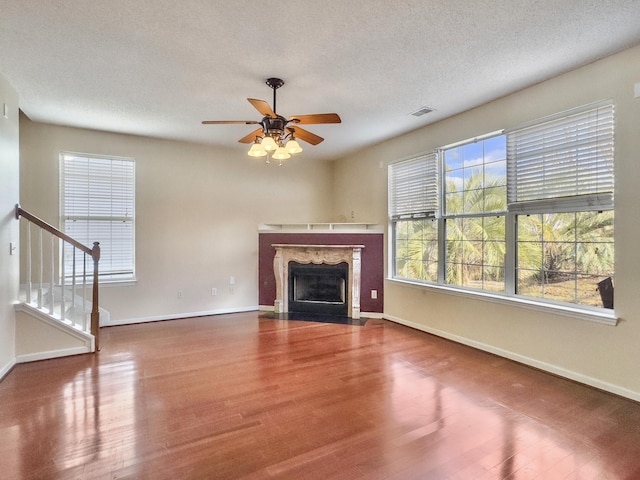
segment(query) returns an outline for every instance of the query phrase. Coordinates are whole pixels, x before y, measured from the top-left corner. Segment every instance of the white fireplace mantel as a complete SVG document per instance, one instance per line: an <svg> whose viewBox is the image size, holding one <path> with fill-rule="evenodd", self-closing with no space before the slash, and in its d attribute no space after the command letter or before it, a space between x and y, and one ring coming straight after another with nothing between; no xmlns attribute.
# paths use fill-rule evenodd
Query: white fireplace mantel
<svg viewBox="0 0 640 480"><path fill-rule="evenodd" d="M288 313L289 269L289 262L293 261L302 264L324 264L335 265L346 262L349 268L349 284L348 307L349 316L354 319L360 319L361 253L365 245L309 245L287 244L272 244L276 251L274 258L274 273L276 281L276 298L274 304L275 313Z"/></svg>

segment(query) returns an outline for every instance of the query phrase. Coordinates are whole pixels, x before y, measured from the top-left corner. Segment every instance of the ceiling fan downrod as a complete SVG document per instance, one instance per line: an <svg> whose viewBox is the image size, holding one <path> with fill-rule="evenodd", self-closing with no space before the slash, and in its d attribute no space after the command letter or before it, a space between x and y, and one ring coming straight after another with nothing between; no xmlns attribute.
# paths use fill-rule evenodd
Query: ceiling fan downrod
<svg viewBox="0 0 640 480"><path fill-rule="evenodd" d="M276 103L276 90L284 85L285 82L282 79L273 77L272 78L268 78L265 83L271 88L273 89L273 112L277 114Z"/></svg>

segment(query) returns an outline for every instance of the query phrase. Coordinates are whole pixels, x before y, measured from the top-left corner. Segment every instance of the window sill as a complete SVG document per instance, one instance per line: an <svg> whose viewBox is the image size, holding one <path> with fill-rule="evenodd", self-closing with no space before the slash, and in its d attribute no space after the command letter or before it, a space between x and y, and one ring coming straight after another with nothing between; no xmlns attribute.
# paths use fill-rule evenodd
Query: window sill
<svg viewBox="0 0 640 480"><path fill-rule="evenodd" d="M137 279L128 279L124 280L99 280L99 287L122 287L133 286L137 285ZM88 287L93 285L92 278L87 280L86 286ZM72 286L72 283L66 281L65 286L67 288ZM76 285L77 287L81 287L82 285L79 281Z"/></svg>
<svg viewBox="0 0 640 480"><path fill-rule="evenodd" d="M137 279L129 279L125 280L103 280L99 282L100 287L122 287L133 286L137 285Z"/></svg>
<svg viewBox="0 0 640 480"><path fill-rule="evenodd" d="M421 289L435 290L446 294L483 300L513 306L519 306L541 312L563 315L573 318L595 322L612 326L616 326L619 319L613 310L595 307L577 306L547 302L528 297L512 296L505 294L501 294L479 291L446 285L430 284L395 278L387 278L388 281L399 284Z"/></svg>

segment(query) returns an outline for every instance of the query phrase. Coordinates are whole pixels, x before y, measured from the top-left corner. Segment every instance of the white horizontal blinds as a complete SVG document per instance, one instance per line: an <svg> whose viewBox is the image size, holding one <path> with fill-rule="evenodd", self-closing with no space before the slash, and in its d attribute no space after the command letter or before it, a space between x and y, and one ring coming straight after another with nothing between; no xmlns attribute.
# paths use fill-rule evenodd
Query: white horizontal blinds
<svg viewBox="0 0 640 480"><path fill-rule="evenodd" d="M62 194L64 232L86 245L91 246L96 241L100 242L101 252L99 267L100 279L129 279L133 277L134 269L134 171L135 165L133 159L125 159L69 154L62 154ZM65 262L71 263L72 259L66 257Z"/></svg>
<svg viewBox="0 0 640 480"><path fill-rule="evenodd" d="M431 153L390 165L389 170L389 213L392 220L407 218L415 218L434 217L438 209L438 179L437 158L435 153Z"/></svg>
<svg viewBox="0 0 640 480"><path fill-rule="evenodd" d="M507 133L508 168L508 202L510 211L538 211L542 208L553 210L613 209L614 171L614 108L612 103L582 108L551 119L545 119Z"/></svg>

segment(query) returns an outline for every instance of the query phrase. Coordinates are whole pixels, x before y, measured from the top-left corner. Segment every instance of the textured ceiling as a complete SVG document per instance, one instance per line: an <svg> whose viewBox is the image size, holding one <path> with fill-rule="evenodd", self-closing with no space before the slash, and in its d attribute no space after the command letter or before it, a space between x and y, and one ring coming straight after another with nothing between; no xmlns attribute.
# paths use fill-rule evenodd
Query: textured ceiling
<svg viewBox="0 0 640 480"><path fill-rule="evenodd" d="M200 125L202 120L260 120L247 97L272 101L272 92L263 82L272 75L285 79L286 85L278 90L277 112L283 115L338 112L344 122L339 125L309 125L307 129L327 139L316 147L304 144L306 158L331 159L465 110L640 43L640 0L389 0L384 2L359 0L283 0L279 2L195 0L113 0L101 2L82 0L0 0L0 71L19 93L21 109L34 121L213 144L247 151L237 140L254 129L253 125ZM418 118L409 114L425 105L436 111Z"/></svg>

